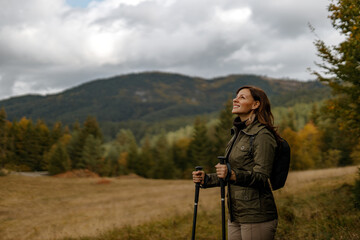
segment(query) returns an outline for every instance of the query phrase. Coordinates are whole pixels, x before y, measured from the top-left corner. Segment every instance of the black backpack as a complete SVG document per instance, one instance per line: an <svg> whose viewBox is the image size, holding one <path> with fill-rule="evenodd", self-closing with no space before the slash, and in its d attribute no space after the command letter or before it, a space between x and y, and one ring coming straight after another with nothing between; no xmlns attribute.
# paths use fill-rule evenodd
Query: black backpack
<svg viewBox="0 0 360 240"><path fill-rule="evenodd" d="M288 175L290 164L290 147L288 143L285 139L281 138L277 143L277 148L276 148L274 161L272 171L270 178L270 182L271 184L272 190L276 190L282 188L285 184ZM250 154L253 155L253 144L255 137L255 135L254 135L250 137Z"/></svg>

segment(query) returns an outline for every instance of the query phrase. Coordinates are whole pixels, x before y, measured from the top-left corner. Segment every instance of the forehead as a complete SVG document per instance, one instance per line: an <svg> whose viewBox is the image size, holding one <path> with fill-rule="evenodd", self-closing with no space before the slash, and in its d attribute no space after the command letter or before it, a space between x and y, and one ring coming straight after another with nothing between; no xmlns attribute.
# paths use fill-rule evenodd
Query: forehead
<svg viewBox="0 0 360 240"><path fill-rule="evenodd" d="M242 89L238 92L237 96L243 95L247 96L251 96L251 93L249 89L245 88L243 89Z"/></svg>

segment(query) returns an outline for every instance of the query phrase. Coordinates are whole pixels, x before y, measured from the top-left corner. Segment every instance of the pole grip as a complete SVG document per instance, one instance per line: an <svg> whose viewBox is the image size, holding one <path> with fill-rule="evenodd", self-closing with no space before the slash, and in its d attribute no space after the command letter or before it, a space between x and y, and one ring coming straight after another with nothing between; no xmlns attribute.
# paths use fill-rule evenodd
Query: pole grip
<svg viewBox="0 0 360 240"><path fill-rule="evenodd" d="M203 168L202 166L196 166L195 169L196 171L200 171L204 169Z"/></svg>
<svg viewBox="0 0 360 240"><path fill-rule="evenodd" d="M220 164L225 164L226 160L225 162L226 158L225 156L219 156L217 157L219 160Z"/></svg>

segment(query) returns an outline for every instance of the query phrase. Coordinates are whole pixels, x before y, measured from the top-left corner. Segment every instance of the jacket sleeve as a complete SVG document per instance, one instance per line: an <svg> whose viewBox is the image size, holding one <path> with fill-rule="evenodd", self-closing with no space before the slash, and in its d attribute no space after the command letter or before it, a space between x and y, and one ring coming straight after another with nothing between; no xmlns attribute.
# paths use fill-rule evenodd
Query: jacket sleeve
<svg viewBox="0 0 360 240"><path fill-rule="evenodd" d="M202 188L207 188L216 187L220 186L220 182L218 177L217 177L216 173L212 173L208 174L205 174L204 184L201 185Z"/></svg>
<svg viewBox="0 0 360 240"><path fill-rule="evenodd" d="M260 133L255 137L254 144L254 150L253 154L254 162L254 167L249 171L238 169L233 169L236 176L236 180L231 183L233 184L245 187L264 187L268 184L268 180L270 177L272 169L275 154L275 150L277 145L274 137L269 131L264 133Z"/></svg>

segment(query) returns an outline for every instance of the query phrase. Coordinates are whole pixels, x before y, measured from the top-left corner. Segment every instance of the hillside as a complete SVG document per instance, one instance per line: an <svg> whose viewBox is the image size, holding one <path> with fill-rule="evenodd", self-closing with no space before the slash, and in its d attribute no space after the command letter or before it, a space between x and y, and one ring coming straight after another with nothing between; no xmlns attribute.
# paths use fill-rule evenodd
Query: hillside
<svg viewBox="0 0 360 240"><path fill-rule="evenodd" d="M297 103L307 103L320 100L330 95L330 89L315 81L305 82L290 80L271 79L266 77L251 75L232 75L211 79L206 79L175 74L156 72L144 72L146 73L130 74L104 79L95 80L64 91L60 93L45 96L35 95L28 95L0 101L0 108L4 107L9 120L18 120L24 116L33 120L42 119L51 124L57 121L61 121L65 124L72 124L76 121L82 122L90 115L96 117L107 137L112 138L120 128L130 128L137 137L144 134L143 129L150 129L155 124L159 124L167 130L173 130L192 122L194 116L214 113L221 110L225 101L234 95L235 91L242 85L253 85L258 86L265 90L274 106L291 106Z"/></svg>
<svg viewBox="0 0 360 240"><path fill-rule="evenodd" d="M36 95L28 95L0 101L0 107L4 107L10 119L18 119L24 116L34 119L40 118L50 122L57 121L62 121L66 123L72 123L76 120L82 121L89 115L95 116L100 122L104 121L117 122L129 120L144 120L155 121L163 118L208 113L221 109L224 102L242 85L255 85L264 89L272 100L274 105L278 106L291 103L311 100L310 94L322 99L324 91L329 92L318 82L303 82L287 80L277 80L251 75L233 75L209 80L182 75L154 72L118 76L107 79L95 80L57 94L44 96ZM307 100L296 96L302 96L307 95Z"/></svg>

